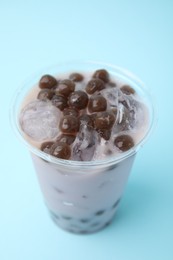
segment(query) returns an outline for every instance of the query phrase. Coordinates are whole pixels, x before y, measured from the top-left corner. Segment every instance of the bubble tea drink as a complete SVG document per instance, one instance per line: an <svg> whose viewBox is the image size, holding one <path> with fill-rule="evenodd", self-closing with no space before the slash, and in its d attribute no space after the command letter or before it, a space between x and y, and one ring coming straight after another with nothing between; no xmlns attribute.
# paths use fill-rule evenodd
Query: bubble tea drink
<svg viewBox="0 0 173 260"><path fill-rule="evenodd" d="M100 64L86 62L63 64L46 71L30 81L18 92L13 109L13 117L18 134L29 148L46 205L54 222L60 227L68 231L82 234L96 232L109 224L116 212L138 148L143 144L151 130L153 123L153 110L149 95L141 82L130 74L117 67Z"/></svg>

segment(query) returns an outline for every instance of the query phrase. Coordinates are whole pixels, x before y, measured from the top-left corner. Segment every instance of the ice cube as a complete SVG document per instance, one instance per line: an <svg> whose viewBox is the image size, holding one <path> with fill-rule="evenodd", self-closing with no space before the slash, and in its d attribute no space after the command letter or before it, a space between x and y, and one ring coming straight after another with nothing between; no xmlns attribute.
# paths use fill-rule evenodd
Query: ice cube
<svg viewBox="0 0 173 260"><path fill-rule="evenodd" d="M34 140L37 141L43 141L49 139L55 138L58 134L58 126L59 124L60 112L56 107L52 105L50 101L43 101L37 100L32 102L31 102L25 106L22 110L20 114L20 124L23 131L30 137Z"/></svg>
<svg viewBox="0 0 173 260"><path fill-rule="evenodd" d="M106 98L107 102L108 108L117 107L118 105L118 99L120 90L116 87L109 87L111 88L106 88L101 91L102 95Z"/></svg>
<svg viewBox="0 0 173 260"><path fill-rule="evenodd" d="M99 143L99 138L97 132L92 128L86 125L81 125L79 132L76 137L74 144L73 142L72 153L72 158L73 160L82 161L88 161L92 160L93 157L98 143Z"/></svg>
<svg viewBox="0 0 173 260"><path fill-rule="evenodd" d="M121 131L130 130L134 128L137 122L138 113L139 109L139 102L135 100L135 98L129 95L126 95L119 91L118 98L117 115L116 122L113 128L113 132L116 133L120 132Z"/></svg>

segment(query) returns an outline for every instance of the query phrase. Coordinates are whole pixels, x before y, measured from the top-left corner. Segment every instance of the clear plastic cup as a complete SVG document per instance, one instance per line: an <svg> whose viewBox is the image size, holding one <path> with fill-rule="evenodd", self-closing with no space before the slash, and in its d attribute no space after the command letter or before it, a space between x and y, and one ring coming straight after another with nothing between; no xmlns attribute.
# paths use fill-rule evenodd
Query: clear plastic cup
<svg viewBox="0 0 173 260"><path fill-rule="evenodd" d="M152 99L149 92L142 82L129 72L121 68L111 65L95 62L79 62L73 62L63 63L46 69L41 71L27 80L25 84L16 92L11 109L11 120L14 129L17 135L30 151L35 168L46 205L53 220L59 227L70 232L82 234L91 233L95 232L107 226L113 218L117 210L133 164L136 154L139 149L146 141L153 128L155 121L155 116ZM83 71L93 71L102 68L106 69L114 76L134 87L148 108L149 120L148 128L145 135L139 143L129 150L117 156L109 157L103 160L91 161L86 162L58 159L43 152L30 144L26 139L20 127L19 120L19 113L21 108L21 104L28 91L38 82L42 75L47 74L57 75L70 71L74 72Z"/></svg>

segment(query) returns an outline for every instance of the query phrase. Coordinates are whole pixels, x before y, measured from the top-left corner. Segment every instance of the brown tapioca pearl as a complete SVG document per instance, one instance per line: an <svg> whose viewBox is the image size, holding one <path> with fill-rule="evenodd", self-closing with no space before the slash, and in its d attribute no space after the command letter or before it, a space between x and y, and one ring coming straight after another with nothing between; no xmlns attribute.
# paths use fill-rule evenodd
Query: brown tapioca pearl
<svg viewBox="0 0 173 260"><path fill-rule="evenodd" d="M111 220L107 222L102 226L105 227L106 227L110 225L112 221Z"/></svg>
<svg viewBox="0 0 173 260"><path fill-rule="evenodd" d="M120 198L113 204L112 209L113 209L117 207L120 201Z"/></svg>
<svg viewBox="0 0 173 260"><path fill-rule="evenodd" d="M107 102L105 98L101 95L94 95L90 97L88 104L88 109L90 113L98 112L103 111L105 111L107 108Z"/></svg>
<svg viewBox="0 0 173 260"><path fill-rule="evenodd" d="M91 115L84 114L80 116L79 119L79 124L82 125L86 125L93 128L94 126L93 120Z"/></svg>
<svg viewBox="0 0 173 260"><path fill-rule="evenodd" d="M77 109L73 108L65 108L63 111L63 115L66 116L67 115L71 115L77 117L78 117L79 113L79 111Z"/></svg>
<svg viewBox="0 0 173 260"><path fill-rule="evenodd" d="M53 187L56 192L60 194L63 194L64 193L63 190L62 190L57 187Z"/></svg>
<svg viewBox="0 0 173 260"><path fill-rule="evenodd" d="M124 152L129 150L130 149L134 146L134 142L131 136L127 135L121 135L117 137L116 137L114 141L114 145L122 151Z"/></svg>
<svg viewBox="0 0 173 260"><path fill-rule="evenodd" d="M56 144L55 142L51 148L50 153L51 155L61 159L66 159L68 160L70 158L71 154L71 150L70 146L63 142L56 142Z"/></svg>
<svg viewBox="0 0 173 260"><path fill-rule="evenodd" d="M90 227L96 227L100 225L100 222L95 222L91 224Z"/></svg>
<svg viewBox="0 0 173 260"><path fill-rule="evenodd" d="M128 95L135 94L135 90L131 87L129 85L125 85L120 88L120 89L124 94Z"/></svg>
<svg viewBox="0 0 173 260"><path fill-rule="evenodd" d="M71 75L70 73L69 79L75 82L79 82L83 81L84 78L82 74L78 73L72 73Z"/></svg>
<svg viewBox="0 0 173 260"><path fill-rule="evenodd" d="M62 135L58 136L57 141L59 142L63 142L69 145L71 145L74 141L76 137L77 136L73 135L68 134L70 135L64 134L60 134Z"/></svg>
<svg viewBox="0 0 173 260"><path fill-rule="evenodd" d="M83 223L88 223L92 220L88 219L80 219L80 222Z"/></svg>
<svg viewBox="0 0 173 260"><path fill-rule="evenodd" d="M40 148L41 150L42 151L48 154L50 154L50 150L52 146L54 143L55 142L45 142L43 143L42 143Z"/></svg>
<svg viewBox="0 0 173 260"><path fill-rule="evenodd" d="M61 81L60 81L55 91L55 94L59 94L67 97L75 90L75 84L72 80L66 79Z"/></svg>
<svg viewBox="0 0 173 260"><path fill-rule="evenodd" d="M99 91L105 88L105 84L102 80L95 78L97 79L93 79L89 81L86 87L86 91L88 94L92 94L96 92L97 91Z"/></svg>
<svg viewBox="0 0 173 260"><path fill-rule="evenodd" d="M96 212L95 215L98 216L103 215L105 212L105 210L100 210Z"/></svg>
<svg viewBox="0 0 173 260"><path fill-rule="evenodd" d="M53 105L60 109L61 111L65 109L64 108L68 107L67 100L64 96L59 95L55 95L53 96L51 101Z"/></svg>
<svg viewBox="0 0 173 260"><path fill-rule="evenodd" d="M59 127L62 132L67 134L74 133L78 132L79 128L79 122L78 118L75 118L77 117L70 115L66 115L68 116L63 116L60 121Z"/></svg>
<svg viewBox="0 0 173 260"><path fill-rule="evenodd" d="M112 113L114 112L108 111L103 111L105 112L101 112L97 113L94 123L96 129L104 129L108 130L112 128L114 124L116 119L114 114Z"/></svg>
<svg viewBox="0 0 173 260"><path fill-rule="evenodd" d="M45 101L43 100L51 100L54 94L50 89L44 89L40 91L37 96L37 99Z"/></svg>
<svg viewBox="0 0 173 260"><path fill-rule="evenodd" d="M43 75L40 80L39 83L39 87L42 89L46 89L44 88L50 89L56 86L57 85L57 81L56 78L53 77L53 76L46 74L48 75Z"/></svg>
<svg viewBox="0 0 173 260"><path fill-rule="evenodd" d="M71 220L72 218L72 217L64 215L61 216L61 217L66 220Z"/></svg>
<svg viewBox="0 0 173 260"><path fill-rule="evenodd" d="M93 73L93 78L98 78L105 82L105 83L109 82L109 73L104 69L99 69L101 70L96 70L94 74Z"/></svg>
<svg viewBox="0 0 173 260"><path fill-rule="evenodd" d="M88 101L88 95L83 91L79 91L81 90L77 91L76 91L70 94L69 99L69 106L79 110L84 109L87 107Z"/></svg>
<svg viewBox="0 0 173 260"><path fill-rule="evenodd" d="M91 115L90 113L91 120L92 118L93 123L93 125L97 115L97 113L92 113Z"/></svg>
<svg viewBox="0 0 173 260"><path fill-rule="evenodd" d="M86 195L82 195L83 200L84 199L88 199L88 196Z"/></svg>
<svg viewBox="0 0 173 260"><path fill-rule="evenodd" d="M111 135L111 130L104 129L100 129L96 131L99 133L100 137L101 137L107 141L110 139Z"/></svg>

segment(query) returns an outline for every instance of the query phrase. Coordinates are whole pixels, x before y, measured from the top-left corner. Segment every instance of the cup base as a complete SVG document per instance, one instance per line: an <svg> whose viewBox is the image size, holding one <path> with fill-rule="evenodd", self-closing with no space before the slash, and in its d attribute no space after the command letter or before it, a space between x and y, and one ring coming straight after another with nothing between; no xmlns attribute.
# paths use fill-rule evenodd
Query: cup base
<svg viewBox="0 0 173 260"><path fill-rule="evenodd" d="M116 214L115 213L117 212L118 204L117 207L114 209L113 209L111 213L102 211L98 212L98 215L93 218L84 218L78 219L72 218L68 216L63 215L59 216L50 210L48 209L50 217L56 225L58 227L64 230L65 231L75 234L90 234L95 233L105 228L110 225Z"/></svg>
<svg viewBox="0 0 173 260"><path fill-rule="evenodd" d="M67 232L74 234L80 235L84 235L96 233L104 229L112 223L113 218L111 219L105 223L104 223L100 226L96 228L91 230L92 229L86 230L88 229L79 229L63 227L59 224L57 222L52 216L51 218L56 226L61 229Z"/></svg>

